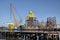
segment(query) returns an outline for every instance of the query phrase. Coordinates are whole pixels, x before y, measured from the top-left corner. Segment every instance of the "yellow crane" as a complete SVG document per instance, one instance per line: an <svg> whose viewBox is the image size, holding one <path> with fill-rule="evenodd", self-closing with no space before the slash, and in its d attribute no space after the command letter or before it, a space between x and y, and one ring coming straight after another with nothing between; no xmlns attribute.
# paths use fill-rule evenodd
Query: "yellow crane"
<svg viewBox="0 0 60 40"><path fill-rule="evenodd" d="M14 19L14 23L16 24L9 24L9 29L14 29L15 27L19 27L21 22L22 22L22 18L20 18L19 23L17 22L15 14L14 8L12 4L10 4L11 11Z"/></svg>

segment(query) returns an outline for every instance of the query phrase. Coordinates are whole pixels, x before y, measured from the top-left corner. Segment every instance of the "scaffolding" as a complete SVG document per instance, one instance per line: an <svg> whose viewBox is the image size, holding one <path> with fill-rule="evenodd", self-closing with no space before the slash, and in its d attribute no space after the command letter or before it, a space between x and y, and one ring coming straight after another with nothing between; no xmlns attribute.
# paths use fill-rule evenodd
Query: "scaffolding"
<svg viewBox="0 0 60 40"><path fill-rule="evenodd" d="M48 17L47 19L47 23L46 26L47 24L47 29L52 29L57 28L56 25L56 17Z"/></svg>

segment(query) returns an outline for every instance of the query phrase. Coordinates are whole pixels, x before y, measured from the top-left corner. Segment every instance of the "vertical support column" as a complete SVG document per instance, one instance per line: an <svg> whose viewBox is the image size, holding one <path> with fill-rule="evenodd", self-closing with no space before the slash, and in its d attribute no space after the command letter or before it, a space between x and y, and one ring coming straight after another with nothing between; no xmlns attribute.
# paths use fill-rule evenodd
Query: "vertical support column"
<svg viewBox="0 0 60 40"><path fill-rule="evenodd" d="M56 39L57 40L57 34L55 37Z"/></svg>
<svg viewBox="0 0 60 40"><path fill-rule="evenodd" d="M33 34L30 34L30 40L31 40L31 35Z"/></svg>
<svg viewBox="0 0 60 40"><path fill-rule="evenodd" d="M38 34L36 34L37 40L39 40L39 38Z"/></svg>
<svg viewBox="0 0 60 40"><path fill-rule="evenodd" d="M37 34L37 40L39 40L39 36Z"/></svg>
<svg viewBox="0 0 60 40"><path fill-rule="evenodd" d="M47 33L47 40L49 40L48 37L49 35Z"/></svg>
<svg viewBox="0 0 60 40"><path fill-rule="evenodd" d="M26 40L26 35L24 33L23 38L24 36L23 40Z"/></svg>
<svg viewBox="0 0 60 40"><path fill-rule="evenodd" d="M5 40L6 38L6 31L5 33Z"/></svg>
<svg viewBox="0 0 60 40"><path fill-rule="evenodd" d="M59 40L60 40L60 31L59 33Z"/></svg>

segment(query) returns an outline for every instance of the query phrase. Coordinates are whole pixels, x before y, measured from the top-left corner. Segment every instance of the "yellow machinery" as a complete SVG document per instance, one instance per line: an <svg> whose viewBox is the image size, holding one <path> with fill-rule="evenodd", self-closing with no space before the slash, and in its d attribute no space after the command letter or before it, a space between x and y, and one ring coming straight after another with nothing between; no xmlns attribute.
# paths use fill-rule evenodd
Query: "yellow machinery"
<svg viewBox="0 0 60 40"><path fill-rule="evenodd" d="M30 17L34 18L35 16L33 12L31 11L30 11L26 18L27 18L28 21Z"/></svg>
<svg viewBox="0 0 60 40"><path fill-rule="evenodd" d="M14 29L15 26L16 25L11 23L7 26L9 26L9 29Z"/></svg>

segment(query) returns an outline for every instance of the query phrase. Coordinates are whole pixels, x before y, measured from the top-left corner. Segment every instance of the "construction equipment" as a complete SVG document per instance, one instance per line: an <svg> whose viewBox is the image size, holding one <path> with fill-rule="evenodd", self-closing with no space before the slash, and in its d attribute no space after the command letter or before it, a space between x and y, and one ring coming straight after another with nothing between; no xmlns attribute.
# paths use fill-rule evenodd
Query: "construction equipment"
<svg viewBox="0 0 60 40"><path fill-rule="evenodd" d="M26 18L27 18L28 21L29 19L30 18L34 18L35 16L33 12L31 11L30 11Z"/></svg>
<svg viewBox="0 0 60 40"><path fill-rule="evenodd" d="M12 29L19 27L21 22L22 22L22 18L20 18L19 23L17 22L15 14L14 8L12 4L10 4L11 10L14 20L15 24L14 23L15 27L13 26L12 26L11 30ZM11 27L10 24L8 25ZM14 24L11 24L12 25Z"/></svg>
<svg viewBox="0 0 60 40"><path fill-rule="evenodd" d="M12 23L11 23L8 25L10 30L11 29L12 29L16 26Z"/></svg>

